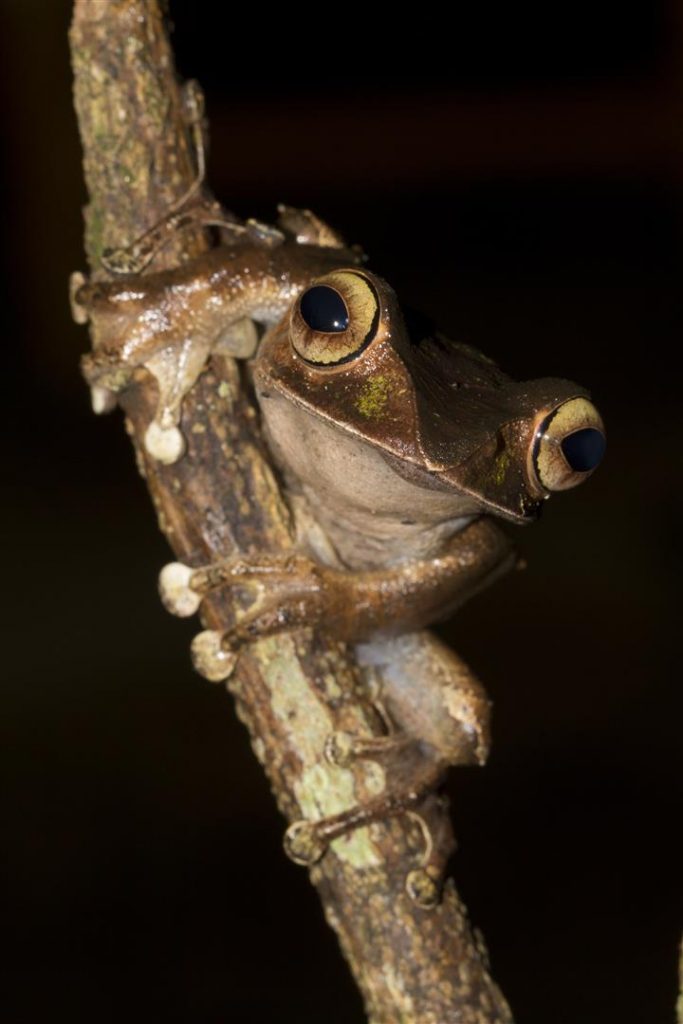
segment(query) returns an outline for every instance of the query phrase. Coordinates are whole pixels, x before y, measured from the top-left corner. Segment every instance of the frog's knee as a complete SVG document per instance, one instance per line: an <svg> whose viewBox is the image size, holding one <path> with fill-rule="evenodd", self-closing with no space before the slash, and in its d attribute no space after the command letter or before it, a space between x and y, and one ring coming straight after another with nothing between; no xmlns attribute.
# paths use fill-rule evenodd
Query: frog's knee
<svg viewBox="0 0 683 1024"><path fill-rule="evenodd" d="M444 744L449 748L451 763L472 764L483 765L487 760L490 748L490 725L491 703L482 695L454 687L444 689L443 699L447 715L446 719L449 735Z"/></svg>
<svg viewBox="0 0 683 1024"><path fill-rule="evenodd" d="M490 704L480 683L465 663L433 634L423 631L389 640L379 640L357 647L361 663L378 669L382 682L382 695L392 719L404 730L434 748L439 758L451 764L484 764L487 758L490 742Z"/></svg>

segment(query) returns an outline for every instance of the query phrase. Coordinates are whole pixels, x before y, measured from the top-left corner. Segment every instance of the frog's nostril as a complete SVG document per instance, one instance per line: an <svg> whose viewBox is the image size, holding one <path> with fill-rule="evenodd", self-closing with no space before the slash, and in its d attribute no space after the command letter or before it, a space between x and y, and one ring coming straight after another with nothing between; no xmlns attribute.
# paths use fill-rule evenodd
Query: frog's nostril
<svg viewBox="0 0 683 1024"><path fill-rule="evenodd" d="M570 467L576 472L585 472L595 469L603 458L606 446L606 440L604 434L599 430L592 428L584 428L568 435L561 442L562 452Z"/></svg>

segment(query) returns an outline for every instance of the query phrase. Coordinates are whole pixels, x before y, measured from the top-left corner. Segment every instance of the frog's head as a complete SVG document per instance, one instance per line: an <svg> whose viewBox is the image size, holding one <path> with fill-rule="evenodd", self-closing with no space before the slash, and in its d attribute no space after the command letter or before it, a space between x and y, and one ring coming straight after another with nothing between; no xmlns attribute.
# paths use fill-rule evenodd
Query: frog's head
<svg viewBox="0 0 683 1024"><path fill-rule="evenodd" d="M342 432L380 451L398 475L427 490L452 493L474 510L490 512L519 523L534 519L543 501L555 492L568 489L585 481L601 461L606 444L602 419L583 388L562 379L547 378L523 383L512 382L492 361L471 347L446 340L419 317L402 315L393 290L380 278L361 269L334 270L312 282L297 298L289 315L267 340L267 378L280 394Z"/></svg>

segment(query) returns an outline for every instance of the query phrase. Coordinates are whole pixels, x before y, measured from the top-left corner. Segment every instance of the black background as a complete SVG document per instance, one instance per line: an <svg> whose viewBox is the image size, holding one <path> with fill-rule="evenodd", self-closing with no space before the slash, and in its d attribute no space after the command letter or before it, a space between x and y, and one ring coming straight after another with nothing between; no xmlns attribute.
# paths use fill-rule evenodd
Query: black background
<svg viewBox="0 0 683 1024"><path fill-rule="evenodd" d="M677 368L683 162L683 33L674 4L647 2L495 8L431 7L380 10L358 5L291 9L276 14L179 0L172 5L179 70L204 82L212 131L210 179L216 194L241 215L272 219L276 201L311 207L364 247L404 300L435 315L446 331L485 350L517 377L560 375L588 385L607 422L610 443L604 465L586 486L551 501L541 523L514 533L529 566L471 603L442 631L481 675L495 703L494 750L487 769L453 771L449 787L460 848L453 871L474 921L487 935L496 976L523 1024L665 1024L673 1019L679 930L680 700L679 633L680 388ZM226 694L191 674L187 648L197 624L171 620L155 598L156 573L168 558L118 417L94 420L77 366L87 333L69 322L65 288L69 271L82 266L80 153L70 101L66 0L3 0L0 45L3 230L2 265L4 454L2 755L4 900L3 1019L237 1021L348 1024L363 1021L362 1008L304 873L281 855L282 823Z"/></svg>

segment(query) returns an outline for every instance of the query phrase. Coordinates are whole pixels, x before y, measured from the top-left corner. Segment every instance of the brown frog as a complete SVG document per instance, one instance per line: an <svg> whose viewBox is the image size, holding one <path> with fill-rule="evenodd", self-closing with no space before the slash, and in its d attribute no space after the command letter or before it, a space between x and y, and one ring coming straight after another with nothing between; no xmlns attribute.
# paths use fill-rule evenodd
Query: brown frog
<svg viewBox="0 0 683 1024"><path fill-rule="evenodd" d="M551 377L517 384L477 350L445 338L423 318L403 312L389 284L366 269L358 252L310 212L281 207L277 226L238 222L215 204L200 200L184 204L131 249L108 255L109 269L123 275L114 281L89 283L76 274L71 285L75 318L92 322L95 350L83 360L97 411L110 408L140 366L156 377L160 401L144 441L151 455L168 464L182 457L181 401L216 350L248 360L266 438L300 529L292 553L239 555L208 567L166 566L160 580L163 601L177 615L191 615L211 588L253 585L260 596L229 632L202 631L192 644L196 668L210 680L228 678L244 645L275 633L315 626L355 645L359 661L376 684L373 699L379 715L378 735L370 737L331 734L324 755L336 765L367 757L386 766L387 787L375 799L332 817L293 823L285 834L288 854L299 863L312 864L336 836L389 814L414 813L425 832L425 858L407 882L409 893L426 907L438 900L438 881L446 854L429 828L428 798L448 764L483 763L488 753L488 702L479 682L457 656L425 629L515 563L512 547L491 517L519 524L534 521L548 496L584 482L600 462L606 445L603 422L583 387ZM138 275L167 236L187 224L220 224L223 244L174 270Z"/></svg>

